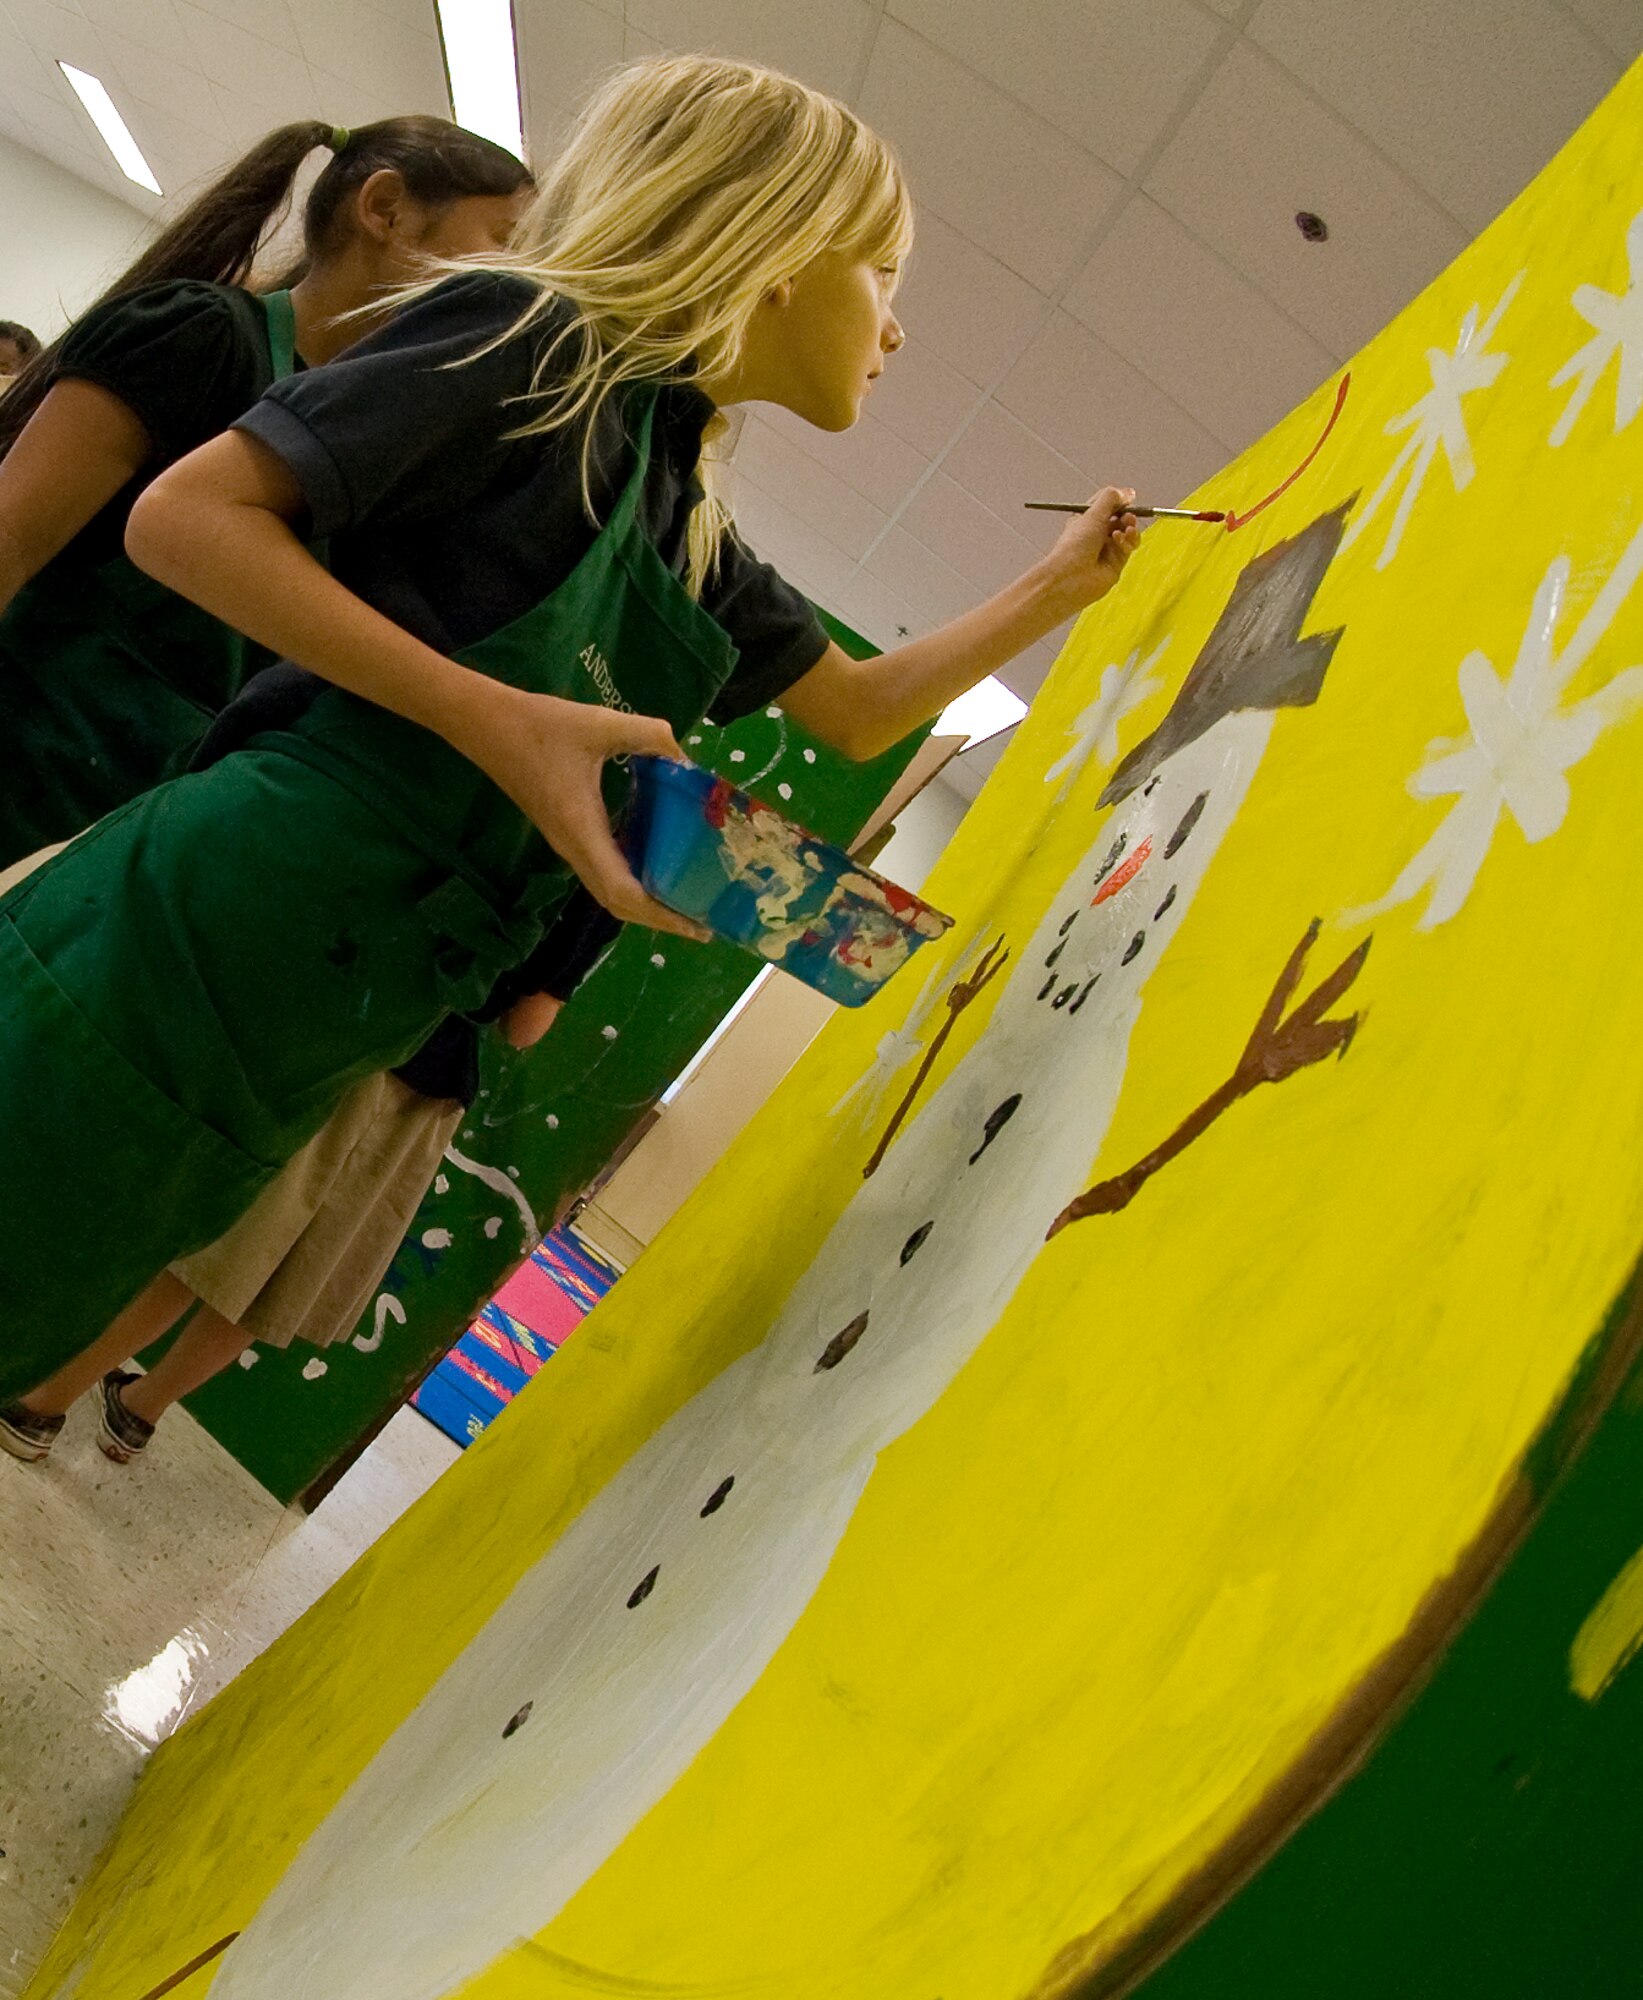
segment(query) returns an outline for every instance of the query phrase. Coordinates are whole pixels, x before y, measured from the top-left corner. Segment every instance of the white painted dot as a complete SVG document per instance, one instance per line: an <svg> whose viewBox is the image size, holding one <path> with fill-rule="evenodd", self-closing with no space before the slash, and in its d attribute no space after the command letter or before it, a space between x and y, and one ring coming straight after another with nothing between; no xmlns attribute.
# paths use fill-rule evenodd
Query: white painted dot
<svg viewBox="0 0 1643 2000"><path fill-rule="evenodd" d="M779 720L781 716L781 710L775 706L766 707L765 713L766 717L773 720Z"/></svg>
<svg viewBox="0 0 1643 2000"><path fill-rule="evenodd" d="M548 1128L554 1130L558 1129L560 1121L557 1115L549 1113L546 1118L546 1124Z"/></svg>
<svg viewBox="0 0 1643 2000"><path fill-rule="evenodd" d="M698 733L687 736L686 741L687 745L698 745L702 740L701 734Z"/></svg>
<svg viewBox="0 0 1643 2000"><path fill-rule="evenodd" d="M814 764L817 760L817 754L815 750L811 748L807 748L802 752L805 763Z"/></svg>
<svg viewBox="0 0 1643 2000"><path fill-rule="evenodd" d="M447 1176L441 1174L436 1177L434 1185L436 1193L442 1195L449 1191L449 1181Z"/></svg>
<svg viewBox="0 0 1643 2000"><path fill-rule="evenodd" d="M487 1219L483 1227L484 1234L487 1239L494 1239L498 1234L502 1226L502 1217L492 1217Z"/></svg>
<svg viewBox="0 0 1643 2000"><path fill-rule="evenodd" d="M318 1380L328 1372L328 1363L316 1357L305 1364L302 1370L303 1379L311 1381Z"/></svg>
<svg viewBox="0 0 1643 2000"><path fill-rule="evenodd" d="M793 793L793 789L791 785L784 782L777 785L778 795L785 800L791 800Z"/></svg>
<svg viewBox="0 0 1643 2000"><path fill-rule="evenodd" d="M659 968L665 966L667 962L664 954L660 952L655 952L650 955L650 963Z"/></svg>
<svg viewBox="0 0 1643 2000"><path fill-rule="evenodd" d="M443 1249L449 1247L453 1240L451 1232L443 1228L433 1228L424 1232L420 1240L424 1247L431 1249Z"/></svg>
<svg viewBox="0 0 1643 2000"><path fill-rule="evenodd" d="M509 1165L506 1170L510 1177L516 1180L519 1178L520 1170L516 1165Z"/></svg>
<svg viewBox="0 0 1643 2000"><path fill-rule="evenodd" d="M602 1038L611 1041L617 1039L619 1031L614 1025L607 1024L601 1028Z"/></svg>
<svg viewBox="0 0 1643 2000"><path fill-rule="evenodd" d="M746 755L746 751L739 749L731 751L729 760L734 763L739 763L745 761Z"/></svg>
<svg viewBox="0 0 1643 2000"><path fill-rule="evenodd" d="M238 1360L239 1365L245 1369L250 1369L256 1365L260 1357L254 1348L248 1347L239 1354Z"/></svg>

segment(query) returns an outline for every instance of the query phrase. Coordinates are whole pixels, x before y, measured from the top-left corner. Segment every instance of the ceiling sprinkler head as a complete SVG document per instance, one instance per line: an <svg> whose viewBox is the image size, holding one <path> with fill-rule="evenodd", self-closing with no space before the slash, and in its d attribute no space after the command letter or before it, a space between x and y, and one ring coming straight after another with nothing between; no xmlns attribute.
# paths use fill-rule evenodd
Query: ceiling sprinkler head
<svg viewBox="0 0 1643 2000"><path fill-rule="evenodd" d="M1326 241L1329 233L1327 224L1321 216L1311 211L1299 211L1294 217L1296 225L1305 240L1312 243L1320 243Z"/></svg>

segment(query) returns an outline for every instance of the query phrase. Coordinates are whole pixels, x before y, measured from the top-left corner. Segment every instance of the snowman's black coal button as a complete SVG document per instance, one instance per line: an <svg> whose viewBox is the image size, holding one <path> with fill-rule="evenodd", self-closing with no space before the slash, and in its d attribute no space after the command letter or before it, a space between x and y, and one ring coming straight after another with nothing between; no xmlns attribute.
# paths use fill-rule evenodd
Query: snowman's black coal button
<svg viewBox="0 0 1643 2000"><path fill-rule="evenodd" d="M530 1718L534 1704L528 1699L513 1715L506 1724L501 1732L503 1739L509 1738Z"/></svg>
<svg viewBox="0 0 1643 2000"><path fill-rule="evenodd" d="M1145 942L1145 932L1137 932L1123 954L1121 963L1127 965L1136 957L1143 947Z"/></svg>
<svg viewBox="0 0 1643 2000"><path fill-rule="evenodd" d="M1112 870L1122 855L1127 845L1128 835L1121 833L1102 862L1093 881L1092 886L1099 887L1101 883Z"/></svg>
<svg viewBox="0 0 1643 2000"><path fill-rule="evenodd" d="M1154 921L1161 919L1174 903L1177 893L1177 886L1172 884L1164 898L1154 913Z"/></svg>
<svg viewBox="0 0 1643 2000"><path fill-rule="evenodd" d="M815 1364L813 1372L825 1372L835 1367L849 1354L860 1339L868 1326L870 1314L865 1309L830 1341Z"/></svg>
<svg viewBox="0 0 1643 2000"><path fill-rule="evenodd" d="M902 1246L899 1259L901 1265L906 1266L924 1244L934 1227L934 1220L925 1223L913 1232Z"/></svg>
<svg viewBox="0 0 1643 2000"><path fill-rule="evenodd" d="M1048 997L1057 984L1057 975L1052 971L1050 975L1036 996L1037 1000L1041 1001Z"/></svg>
<svg viewBox="0 0 1643 2000"><path fill-rule="evenodd" d="M1177 853L1192 831L1207 804L1208 792L1201 792L1192 802L1177 825L1165 848L1165 859L1171 858Z"/></svg>
<svg viewBox="0 0 1643 2000"><path fill-rule="evenodd" d="M705 1518L713 1514L722 1506L729 1495L735 1483L733 1475L727 1475L714 1490L700 1511L700 1517Z"/></svg>
<svg viewBox="0 0 1643 2000"><path fill-rule="evenodd" d="M1058 935L1064 939L1077 920L1080 911L1076 909L1065 918L1059 928Z"/></svg>
<svg viewBox="0 0 1643 2000"><path fill-rule="evenodd" d="M1099 975L1095 975L1087 982L1069 1008L1069 1015L1075 1015L1084 1004L1094 986L1098 982Z"/></svg>
<svg viewBox="0 0 1643 2000"><path fill-rule="evenodd" d="M1051 1004L1053 1009L1059 1010L1067 1005L1078 989L1076 981L1066 986L1056 995Z"/></svg>
<svg viewBox="0 0 1643 2000"><path fill-rule="evenodd" d="M976 1164L1018 1109L1022 1100L1021 1093L1016 1093L1005 1100L990 1113L984 1124L984 1136L981 1146L970 1158L969 1164Z"/></svg>
<svg viewBox="0 0 1643 2000"><path fill-rule="evenodd" d="M1045 958L1044 963L1047 968L1054 968L1066 948L1066 941L1064 937Z"/></svg>
<svg viewBox="0 0 1643 2000"><path fill-rule="evenodd" d="M654 1588L659 1572L659 1565L653 1566L634 1589L627 1601L628 1608L635 1608L649 1596Z"/></svg>

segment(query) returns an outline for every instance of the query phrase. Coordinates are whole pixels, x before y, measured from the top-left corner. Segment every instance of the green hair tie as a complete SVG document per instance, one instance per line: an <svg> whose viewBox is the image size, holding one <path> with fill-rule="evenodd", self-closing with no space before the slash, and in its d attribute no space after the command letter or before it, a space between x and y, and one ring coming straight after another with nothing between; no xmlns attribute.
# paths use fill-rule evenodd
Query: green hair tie
<svg viewBox="0 0 1643 2000"><path fill-rule="evenodd" d="M351 134L349 129L340 125L333 127L330 137L330 147L334 154L339 154L344 151L350 142Z"/></svg>

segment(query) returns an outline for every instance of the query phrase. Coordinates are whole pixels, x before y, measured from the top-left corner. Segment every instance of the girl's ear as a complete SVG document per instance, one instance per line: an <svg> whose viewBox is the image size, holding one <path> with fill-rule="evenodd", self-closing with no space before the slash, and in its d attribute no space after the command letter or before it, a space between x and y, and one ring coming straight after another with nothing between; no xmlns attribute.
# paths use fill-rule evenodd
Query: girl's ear
<svg viewBox="0 0 1643 2000"><path fill-rule="evenodd" d="M791 304L794 288L793 279L783 279L763 294L761 303L783 310Z"/></svg>
<svg viewBox="0 0 1643 2000"><path fill-rule="evenodd" d="M372 173L357 189L349 206L350 218L358 231L372 241L382 244L390 242L407 224L408 196L403 176L396 169L384 168Z"/></svg>

